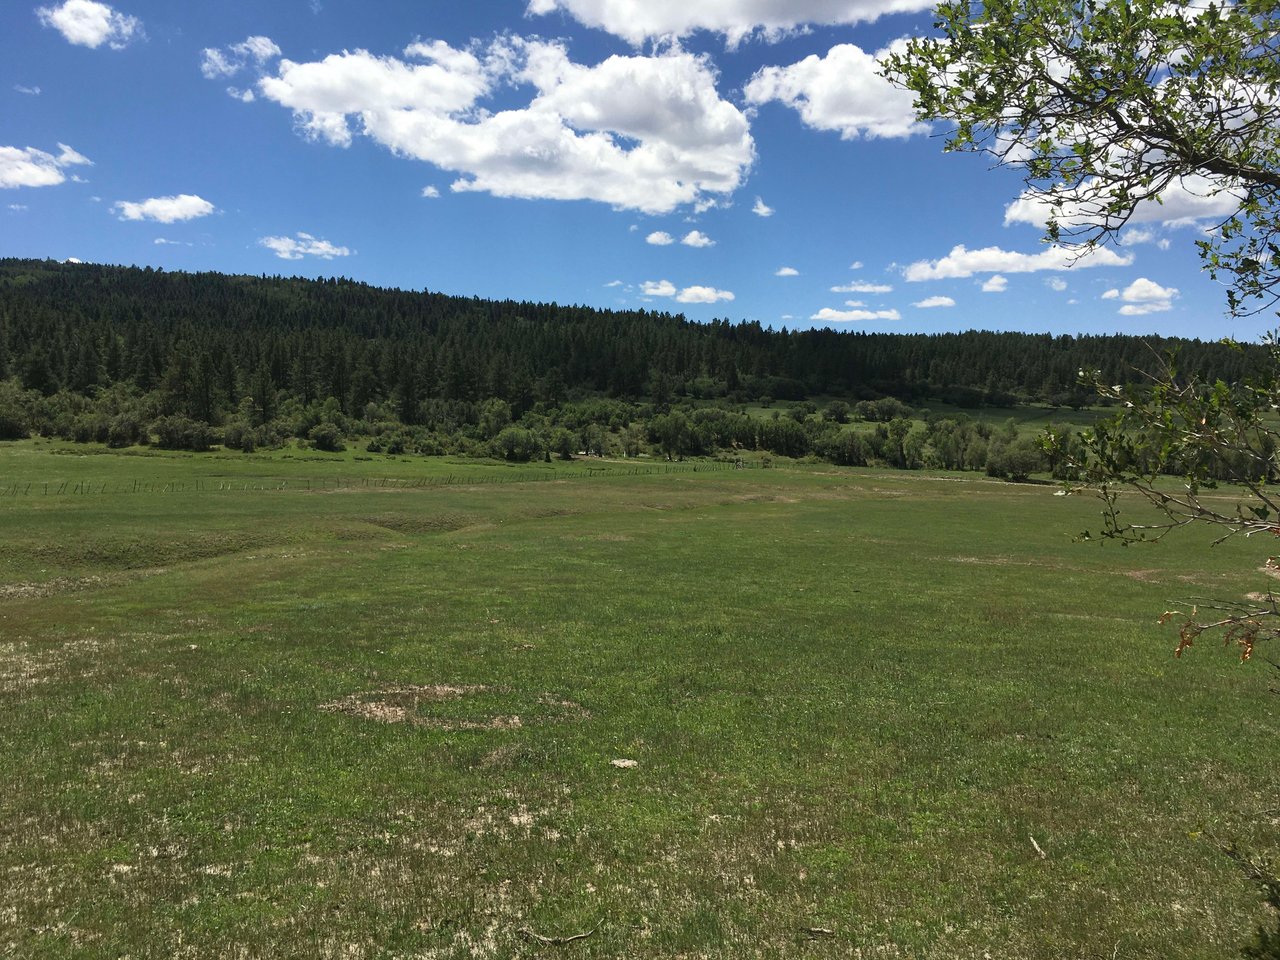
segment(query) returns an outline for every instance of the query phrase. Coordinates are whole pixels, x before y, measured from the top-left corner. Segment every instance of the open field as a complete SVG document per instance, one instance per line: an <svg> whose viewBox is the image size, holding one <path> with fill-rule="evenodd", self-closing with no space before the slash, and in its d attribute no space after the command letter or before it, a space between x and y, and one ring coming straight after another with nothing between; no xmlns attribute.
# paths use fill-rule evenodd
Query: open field
<svg viewBox="0 0 1280 960"><path fill-rule="evenodd" d="M1280 847L1276 700L1265 663L1244 664L1208 643L1175 662L1173 632L1154 623L1170 599L1190 593L1238 596L1263 587L1267 544L1227 543L1210 551L1197 531L1143 550L1072 544L1071 535L1097 524L1097 503L1043 486L821 467L637 473L631 464L498 465L317 456L124 455L50 443L0 444L0 908L0 952L19 957L618 957L1205 958L1232 955L1262 917L1257 894L1217 847L1228 840L1270 854ZM589 933L558 948L533 939Z"/></svg>

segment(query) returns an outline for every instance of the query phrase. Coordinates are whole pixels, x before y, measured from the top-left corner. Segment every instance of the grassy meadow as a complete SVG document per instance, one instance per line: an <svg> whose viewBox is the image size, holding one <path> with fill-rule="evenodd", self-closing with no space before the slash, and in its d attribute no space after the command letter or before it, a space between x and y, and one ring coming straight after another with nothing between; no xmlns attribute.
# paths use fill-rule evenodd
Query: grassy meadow
<svg viewBox="0 0 1280 960"><path fill-rule="evenodd" d="M0 446L0 955L28 958L494 958L517 957L1207 958L1233 955L1263 918L1258 895L1219 848L1230 841L1268 855L1280 848L1275 780L1280 749L1270 668L1205 642L1176 662L1174 631L1155 622L1170 600L1189 594L1235 596L1265 588L1266 543L1230 542L1210 550L1201 530L1144 549L1072 543L1074 533L1098 526L1096 501L982 478L797 465L748 469L595 462L527 466L310 454L174 455L30 441Z"/></svg>

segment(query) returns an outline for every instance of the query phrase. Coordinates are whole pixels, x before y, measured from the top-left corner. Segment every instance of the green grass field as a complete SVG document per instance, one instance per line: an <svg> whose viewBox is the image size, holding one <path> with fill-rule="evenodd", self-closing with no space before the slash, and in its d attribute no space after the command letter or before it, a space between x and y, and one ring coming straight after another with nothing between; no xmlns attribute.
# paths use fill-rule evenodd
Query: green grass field
<svg viewBox="0 0 1280 960"><path fill-rule="evenodd" d="M1172 598L1265 590L1266 543L1231 542L1210 550L1198 531L1140 550L1071 543L1097 516L1096 502L1041 486L825 467L735 470L589 463L519 466L304 455L126 455L45 442L0 445L0 954L18 957L471 958L525 957L1202 958L1231 956L1263 918L1257 893L1218 847L1232 841L1268 855L1280 848L1276 704L1269 667L1207 644L1174 661L1175 633L1155 621ZM536 940L590 933L562 946Z"/></svg>

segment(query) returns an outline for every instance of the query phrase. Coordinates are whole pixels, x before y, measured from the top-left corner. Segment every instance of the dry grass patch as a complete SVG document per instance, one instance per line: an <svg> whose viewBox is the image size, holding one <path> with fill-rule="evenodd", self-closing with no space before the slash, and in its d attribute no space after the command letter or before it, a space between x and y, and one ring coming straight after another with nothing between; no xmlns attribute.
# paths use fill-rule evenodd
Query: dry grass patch
<svg viewBox="0 0 1280 960"><path fill-rule="evenodd" d="M320 705L319 710L375 722L445 731L512 730L524 727L585 718L588 714L581 705L549 693L540 694L532 698L523 697L507 688L478 685L435 684L431 685L399 685L377 690L354 693ZM466 711L438 709L443 703L478 697L488 700ZM500 707L513 707L521 712L509 712Z"/></svg>
<svg viewBox="0 0 1280 960"><path fill-rule="evenodd" d="M487 689L481 686L429 685L405 685L374 691L356 693L321 705L319 709L325 712L332 712L388 724L413 723L419 720L418 711L422 703L433 703L456 698Z"/></svg>
<svg viewBox="0 0 1280 960"><path fill-rule="evenodd" d="M0 643L0 692L11 693L26 690L72 674L82 678L93 676L96 672L96 657L103 645L94 638L83 638L69 641L60 646L42 650L33 649L30 644L21 642Z"/></svg>

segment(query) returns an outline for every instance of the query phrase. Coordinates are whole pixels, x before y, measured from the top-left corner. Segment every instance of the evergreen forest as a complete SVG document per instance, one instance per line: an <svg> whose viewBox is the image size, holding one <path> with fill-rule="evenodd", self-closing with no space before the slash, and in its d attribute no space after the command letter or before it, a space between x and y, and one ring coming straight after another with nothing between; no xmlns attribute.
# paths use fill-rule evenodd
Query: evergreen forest
<svg viewBox="0 0 1280 960"><path fill-rule="evenodd" d="M1212 380L1239 381L1267 359L1262 347L1127 336L1058 336L976 331L933 335L770 329L757 322L696 322L665 312L481 299L373 287L353 280L240 276L47 261L0 259L0 440L41 435L121 447L143 444L200 451L216 444L247 451L300 441L328 451L356 444L372 453L484 456L516 461L584 455L639 456L741 455L750 450L791 457L816 456L841 464L976 469L1013 477L1048 468L1034 442L958 411L1032 404L1078 409L1093 402L1080 373L1096 370L1107 383L1132 382L1173 352L1182 371ZM948 412L926 414L928 406L947 405Z"/></svg>

